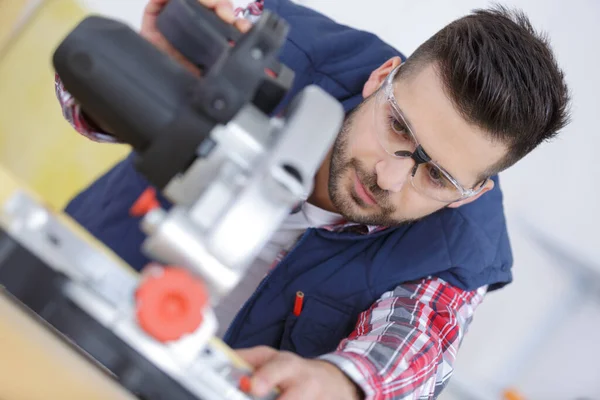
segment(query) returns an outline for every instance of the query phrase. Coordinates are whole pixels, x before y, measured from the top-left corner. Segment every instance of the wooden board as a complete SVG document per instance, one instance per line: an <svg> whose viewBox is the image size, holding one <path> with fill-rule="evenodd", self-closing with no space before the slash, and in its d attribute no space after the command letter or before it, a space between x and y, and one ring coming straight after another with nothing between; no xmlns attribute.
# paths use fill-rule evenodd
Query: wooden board
<svg viewBox="0 0 600 400"><path fill-rule="evenodd" d="M0 289L0 400L46 400L50 399L73 400L89 399L134 400L135 398L118 385L111 377L68 344L47 324L17 302L7 293ZM0 209L5 203L17 190L34 194L16 180L4 169L0 166ZM88 238L91 243L96 242L90 235L65 216L61 216L79 233ZM103 251L102 245L98 243L99 251Z"/></svg>
<svg viewBox="0 0 600 400"><path fill-rule="evenodd" d="M73 400L135 400L136 398L127 392L105 373L56 336L52 331L4 295L0 293L0 400L46 400L50 399Z"/></svg>

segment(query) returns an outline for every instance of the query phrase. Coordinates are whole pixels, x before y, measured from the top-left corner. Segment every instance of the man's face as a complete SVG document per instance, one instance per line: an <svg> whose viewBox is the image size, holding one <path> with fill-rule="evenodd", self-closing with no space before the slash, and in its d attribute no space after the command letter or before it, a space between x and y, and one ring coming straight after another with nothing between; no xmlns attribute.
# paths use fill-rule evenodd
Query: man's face
<svg viewBox="0 0 600 400"><path fill-rule="evenodd" d="M389 117L380 96L374 94L391 68L384 65L373 74L363 93L367 99L346 119L332 151L327 185L330 199L337 212L349 220L365 224L389 226L419 219L447 206L456 207L472 201L494 186L490 180L478 195L452 203L439 201L424 194L411 183L411 173L415 165L414 159L394 157L386 151L379 140L377 130L390 121L379 121ZM394 90L397 104L410 124L417 140L429 156L449 173L465 188L473 188L478 184L477 180L481 173L500 160L506 153L506 147L490 141L481 129L468 123L456 110L444 92L442 84L433 65L429 65L419 71L396 80Z"/></svg>

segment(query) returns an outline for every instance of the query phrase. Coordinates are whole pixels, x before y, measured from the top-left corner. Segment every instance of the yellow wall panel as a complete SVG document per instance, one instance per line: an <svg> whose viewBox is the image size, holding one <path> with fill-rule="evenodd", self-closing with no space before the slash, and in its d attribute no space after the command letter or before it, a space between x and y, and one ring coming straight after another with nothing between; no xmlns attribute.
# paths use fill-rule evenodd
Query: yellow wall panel
<svg viewBox="0 0 600 400"><path fill-rule="evenodd" d="M27 5L27 0L0 0L0 49L4 46L10 35L21 14Z"/></svg>
<svg viewBox="0 0 600 400"><path fill-rule="evenodd" d="M28 22L24 29L5 52L0 51L0 128L0 163L39 193L54 207L63 207L65 202L111 165L124 156L128 150L125 146L94 143L82 137L64 120L54 92L54 73L51 63L52 53L62 38L84 17L85 13L74 0L46 0ZM29 2L22 0L0 0L0 45L8 35L7 26L14 26L20 12Z"/></svg>

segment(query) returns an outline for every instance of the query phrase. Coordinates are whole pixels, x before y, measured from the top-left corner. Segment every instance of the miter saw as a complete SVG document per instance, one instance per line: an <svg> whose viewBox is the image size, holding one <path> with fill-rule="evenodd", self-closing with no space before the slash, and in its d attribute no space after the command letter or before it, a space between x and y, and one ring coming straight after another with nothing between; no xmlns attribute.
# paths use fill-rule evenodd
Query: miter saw
<svg viewBox="0 0 600 400"><path fill-rule="evenodd" d="M117 383L123 395L147 399L248 399L250 369L214 336L218 324L211 308L234 288L256 256L294 206L310 194L315 173L337 135L344 116L342 105L317 87L306 87L283 112L277 108L292 85L293 73L276 59L288 32L287 23L267 10L249 32L243 35L194 0L172 0L157 19L157 26L170 43L196 67L190 70L167 56L124 24L102 17L87 17L61 42L54 55L54 65L67 90L77 99L87 116L134 149L137 170L152 184L130 210L142 218L142 229L147 235L142 251L157 262L138 275L65 216L48 209L31 194L2 174L0 205L0 306L8 302L33 318L54 336L74 354ZM174 204L170 210L161 209L154 190L158 190ZM22 398L17 391L0 394L1 399ZM72 368L74 379L80 379L84 367Z"/></svg>

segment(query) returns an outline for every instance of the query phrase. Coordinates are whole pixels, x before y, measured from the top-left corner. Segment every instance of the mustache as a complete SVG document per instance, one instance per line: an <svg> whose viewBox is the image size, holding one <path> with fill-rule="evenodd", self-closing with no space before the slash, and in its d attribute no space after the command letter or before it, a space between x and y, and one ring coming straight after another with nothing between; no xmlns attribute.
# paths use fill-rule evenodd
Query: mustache
<svg viewBox="0 0 600 400"><path fill-rule="evenodd" d="M369 173L359 160L353 158L347 163L347 168L354 168L361 182L368 190L381 208L391 210L390 203L390 193L387 191L380 188L377 183L377 175L374 173Z"/></svg>

